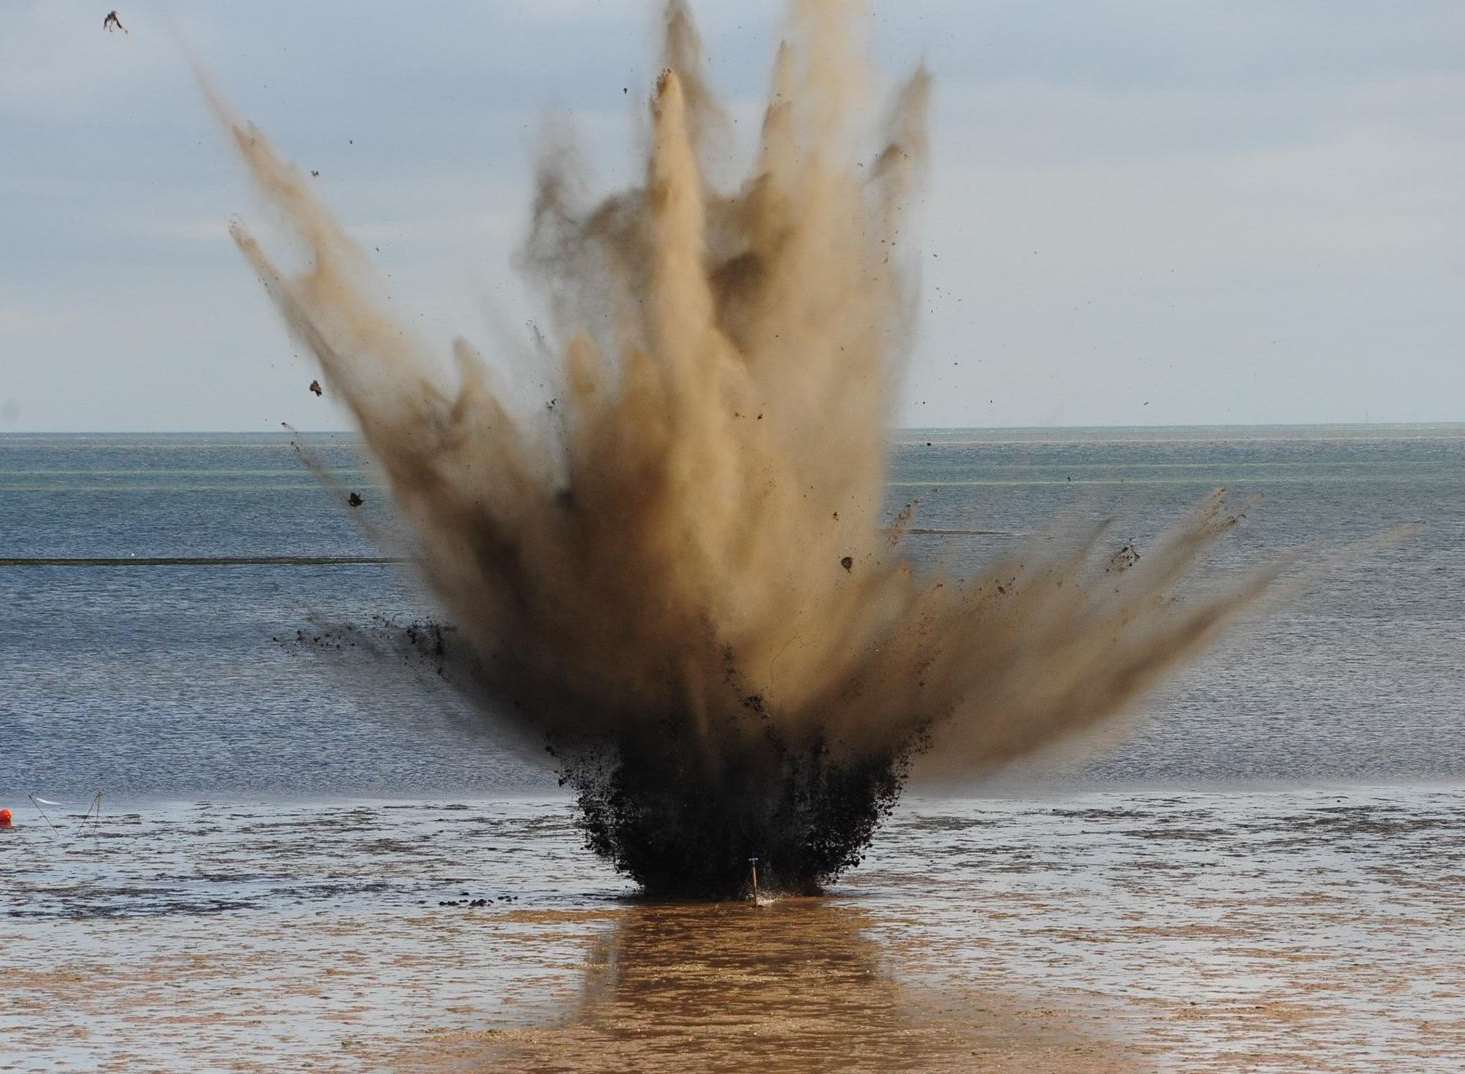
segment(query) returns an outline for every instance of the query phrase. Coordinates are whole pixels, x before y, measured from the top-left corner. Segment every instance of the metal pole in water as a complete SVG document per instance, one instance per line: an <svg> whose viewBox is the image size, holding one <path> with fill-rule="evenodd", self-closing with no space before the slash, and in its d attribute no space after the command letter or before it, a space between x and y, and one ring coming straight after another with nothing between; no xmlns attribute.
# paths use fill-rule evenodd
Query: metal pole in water
<svg viewBox="0 0 1465 1074"><path fill-rule="evenodd" d="M755 856L749 859L751 868L752 888L752 897L755 907L758 901L758 882L757 865L759 858Z"/></svg>

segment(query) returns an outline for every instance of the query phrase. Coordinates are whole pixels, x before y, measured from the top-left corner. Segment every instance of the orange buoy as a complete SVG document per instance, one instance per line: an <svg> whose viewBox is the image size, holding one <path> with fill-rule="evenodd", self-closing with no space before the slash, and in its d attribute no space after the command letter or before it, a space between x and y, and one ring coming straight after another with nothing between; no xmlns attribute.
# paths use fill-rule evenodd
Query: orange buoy
<svg viewBox="0 0 1465 1074"><path fill-rule="evenodd" d="M7 828L12 826L12 813L10 809L6 808L0 808L0 828Z"/></svg>

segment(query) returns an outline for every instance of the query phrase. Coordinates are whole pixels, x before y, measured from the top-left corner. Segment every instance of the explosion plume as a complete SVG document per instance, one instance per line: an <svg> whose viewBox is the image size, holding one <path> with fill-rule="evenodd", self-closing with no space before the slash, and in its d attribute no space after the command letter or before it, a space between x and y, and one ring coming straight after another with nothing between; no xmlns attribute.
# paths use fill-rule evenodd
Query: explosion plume
<svg viewBox="0 0 1465 1074"><path fill-rule="evenodd" d="M347 403L416 537L415 559L461 637L467 675L491 718L512 720L548 744L579 803L589 845L656 894L732 895L743 885L750 856L783 888L811 891L854 863L897 794L911 756L930 746L946 767L976 772L1103 721L1203 646L1269 579L1259 574L1226 594L1183 603L1173 593L1207 544L1233 521L1219 497L1205 505L1135 566L1119 573L1098 554L1099 535L1032 548L966 582L917 577L900 550L900 529L882 526L887 425L915 320L907 210L925 165L929 77L920 69L894 93L878 151L862 159L858 119L869 94L857 5L836 0L793 0L750 177L730 192L708 180L727 128L704 75L697 34L680 0L666 8L664 68L652 96L643 183L599 202L583 199L568 153L545 155L521 264L547 295L563 385L553 436L516 414L494 390L489 366L465 340L455 343L458 383L444 386L426 348L388 314L368 260L265 137L214 100L259 188L292 226L311 260L305 273L287 277L241 225L232 232L295 335L315 353L328 384Z"/></svg>

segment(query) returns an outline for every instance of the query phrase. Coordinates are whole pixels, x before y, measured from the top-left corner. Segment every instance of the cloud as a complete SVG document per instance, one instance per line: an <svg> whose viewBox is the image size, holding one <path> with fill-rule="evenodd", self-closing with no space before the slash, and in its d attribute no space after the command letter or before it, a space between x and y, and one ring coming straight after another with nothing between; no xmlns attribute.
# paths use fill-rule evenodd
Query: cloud
<svg viewBox="0 0 1465 1074"><path fill-rule="evenodd" d="M892 76L925 56L937 74L934 182L926 201L925 314L911 395L941 422L1244 420L1459 415L1459 243L1465 198L1465 4L1418 0L1383 14L1366 0L1245 0L1224 4L1123 0L975 0L971 3L876 1L876 47ZM7 352L41 356L20 374L27 427L114 425L125 398L130 422L251 427L298 403L292 371L275 393L290 346L223 234L232 213L268 225L194 93L184 56L148 6L122 11L130 36L104 34L99 10L53 0L12 0L0 40L0 183L6 253L0 260L0 330ZM473 328L475 290L509 293L544 116L573 116L601 192L637 177L630 136L655 69L654 0L550 0L537 4L442 3L417 8L327 0L195 0L180 11L186 36L229 94L311 170L351 231L391 273L393 289L433 335ZM722 4L698 3L717 83L731 94L744 151L753 137L782 3ZM207 397L137 387L191 383L201 369L228 388Z"/></svg>
<svg viewBox="0 0 1465 1074"><path fill-rule="evenodd" d="M126 217L109 222L119 231L131 235L156 240L176 240L184 242L216 242L229 241L227 219L220 215L211 216L166 218L152 217Z"/></svg>
<svg viewBox="0 0 1465 1074"><path fill-rule="evenodd" d="M37 333L54 323L52 319L34 307L0 307L0 335L18 335L26 333Z"/></svg>

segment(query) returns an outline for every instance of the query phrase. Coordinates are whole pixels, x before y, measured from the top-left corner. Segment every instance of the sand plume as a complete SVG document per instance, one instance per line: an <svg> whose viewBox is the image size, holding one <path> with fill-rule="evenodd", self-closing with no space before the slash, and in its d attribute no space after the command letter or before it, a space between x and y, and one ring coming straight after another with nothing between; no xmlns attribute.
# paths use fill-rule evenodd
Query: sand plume
<svg viewBox="0 0 1465 1074"><path fill-rule="evenodd" d="M543 436L497 396L488 364L467 341L456 343L457 385L443 384L427 349L387 313L371 264L264 136L213 98L258 186L292 226L311 262L301 275L285 275L242 225L232 231L295 335L315 352L330 388L346 401L416 535L419 567L463 639L460 672L485 699L486 718L511 719L548 743L581 803L589 844L656 892L732 894L755 853L780 884L810 890L853 863L897 793L909 757L928 746L946 769L977 772L1104 721L1210 641L1224 622L1268 584L1263 574L1222 595L1187 602L1174 595L1205 547L1234 521L1218 496L1129 570L1107 563L1100 534L1038 543L966 582L916 577L894 532L881 523L890 412L914 330L914 250L905 213L926 169L929 77L919 69L893 95L878 150L865 152L860 120L871 97L858 4L794 0L749 177L729 191L708 181L709 161L728 131L704 73L698 37L681 2L668 5L663 70L650 97L650 135L642 184L599 201L584 198L569 152L544 155L520 267L546 294L563 391L557 436Z"/></svg>

